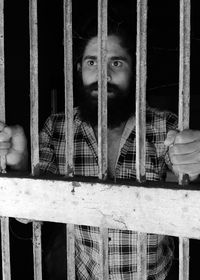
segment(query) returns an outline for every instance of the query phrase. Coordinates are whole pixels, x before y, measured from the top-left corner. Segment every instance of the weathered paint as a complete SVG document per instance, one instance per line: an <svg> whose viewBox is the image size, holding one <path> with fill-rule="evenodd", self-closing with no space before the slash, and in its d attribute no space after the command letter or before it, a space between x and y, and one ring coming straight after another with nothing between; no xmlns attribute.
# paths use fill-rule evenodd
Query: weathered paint
<svg viewBox="0 0 200 280"><path fill-rule="evenodd" d="M1 244L2 262L2 272L3 280L11 280L11 274L10 255L10 246L9 223L9 218L7 217L2 217L1 220Z"/></svg>
<svg viewBox="0 0 200 280"><path fill-rule="evenodd" d="M64 71L65 79L64 77L65 87L65 120L66 118L65 126L66 140L65 153L66 161L65 170L66 176L73 176L73 152L74 148L73 123L73 62L72 39L72 0L65 0L63 3L64 7L63 11L64 15Z"/></svg>
<svg viewBox="0 0 200 280"><path fill-rule="evenodd" d="M145 145L146 133L146 56L147 34L147 0L137 0L137 33L136 66L136 173L138 181L142 182L145 181L145 161L146 149Z"/></svg>
<svg viewBox="0 0 200 280"><path fill-rule="evenodd" d="M81 187L77 187L72 194L74 187L72 182L64 181L56 181L21 178L0 178L0 215L37 220L41 220L77 224L82 224L100 227L128 229L143 232L155 233L200 239L200 192L196 190L167 189L165 185L160 188L148 188L140 186L136 187L124 185L114 185L108 184L80 182Z"/></svg>
<svg viewBox="0 0 200 280"><path fill-rule="evenodd" d="M38 125L39 121L38 116L38 30L37 7L37 0L29 0L29 18L30 40L30 116L31 150L31 166L32 174L37 176L38 170L37 166L39 162L39 148Z"/></svg>
<svg viewBox="0 0 200 280"><path fill-rule="evenodd" d="M107 4L108 6L107 0L98 0L98 154L99 176L100 179L106 179L107 177L108 160L107 157L107 48L106 50L107 42Z"/></svg>

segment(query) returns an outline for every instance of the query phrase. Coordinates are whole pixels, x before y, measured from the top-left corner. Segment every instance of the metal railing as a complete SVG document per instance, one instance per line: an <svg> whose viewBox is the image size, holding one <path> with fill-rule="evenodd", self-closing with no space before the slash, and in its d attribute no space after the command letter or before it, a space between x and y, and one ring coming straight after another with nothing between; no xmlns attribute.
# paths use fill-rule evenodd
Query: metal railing
<svg viewBox="0 0 200 280"><path fill-rule="evenodd" d="M138 231L138 279L146 280L147 270L146 249L147 233L164 234L179 237L179 280L189 280L189 238L200 239L200 193L196 190L182 190L170 185L155 187L155 183L146 187L145 178L146 94L147 16L147 0L137 0L137 47L136 76L136 170L138 183L134 186L126 185L107 184L103 181L107 176L107 88L106 51L107 29L107 0L98 0L98 18L99 66L98 138L99 178L103 183L95 183L77 182L72 179L73 175L73 98L72 27L72 0L63 0L64 26L65 110L66 120L66 175L67 179L56 181L37 179L33 177L38 175L39 153L38 126L38 34L37 11L37 0L30 0L30 82L31 116L30 120L31 148L31 168L32 178L11 178L4 176L0 178L0 202L2 254L3 280L11 280L9 233L9 217L24 218L37 221L46 221L67 223L67 277L71 280L75 279L75 273L74 224L82 224L100 227L100 279L108 279L108 228L128 229ZM180 0L180 54L179 105L179 129L189 128L190 56L190 0ZM4 20L3 9L4 1L0 0L0 120L5 122L4 35ZM41 222L33 222L34 280L42 280L41 226ZM5 158L1 158L1 166L5 165ZM184 183L184 178L179 178L179 184ZM125 205L120 202L126 201Z"/></svg>

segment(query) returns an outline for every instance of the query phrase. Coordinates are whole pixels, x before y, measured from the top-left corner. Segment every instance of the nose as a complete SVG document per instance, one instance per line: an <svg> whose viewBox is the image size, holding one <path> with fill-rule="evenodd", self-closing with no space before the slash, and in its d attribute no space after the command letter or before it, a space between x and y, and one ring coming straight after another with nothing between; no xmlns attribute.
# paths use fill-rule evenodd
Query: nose
<svg viewBox="0 0 200 280"><path fill-rule="evenodd" d="M111 81L111 77L108 73L107 75L107 82L110 82Z"/></svg>

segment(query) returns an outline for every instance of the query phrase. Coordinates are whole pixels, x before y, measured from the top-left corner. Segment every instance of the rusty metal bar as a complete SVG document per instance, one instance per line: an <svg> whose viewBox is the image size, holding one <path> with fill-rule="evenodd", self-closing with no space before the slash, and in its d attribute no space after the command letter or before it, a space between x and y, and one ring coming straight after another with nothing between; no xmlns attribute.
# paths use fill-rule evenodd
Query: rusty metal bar
<svg viewBox="0 0 200 280"><path fill-rule="evenodd" d="M31 145L31 169L32 175L38 175L39 171L38 169L39 159L39 148L38 125L39 121L38 112L38 31L37 8L37 0L29 0L29 17L30 39L30 123Z"/></svg>
<svg viewBox="0 0 200 280"><path fill-rule="evenodd" d="M31 146L31 172L33 176L39 175L39 131L38 124L39 126L38 108L39 110L38 101L39 96L38 93L38 29L37 6L37 0L29 0L29 17L30 39L30 124ZM37 222L33 222L33 245L34 267L34 280L42 280L42 264L41 241L41 223Z"/></svg>
<svg viewBox="0 0 200 280"><path fill-rule="evenodd" d="M181 130L189 128L190 102L190 32L191 28L190 17L190 0L180 0L180 41L179 74L179 129Z"/></svg>
<svg viewBox="0 0 200 280"><path fill-rule="evenodd" d="M66 158L65 173L67 177L72 177L74 172L73 161L74 144L73 125L73 49L72 44L73 46L72 33L72 0L64 0L64 44L64 58L65 90L65 118L66 122L65 123L66 127L65 131L66 139L66 143L65 150ZM75 279L75 252L74 229L74 224L67 224L66 228L67 238L67 279L71 280Z"/></svg>
<svg viewBox="0 0 200 280"><path fill-rule="evenodd" d="M1 121L5 123L5 65L4 44L4 0L0 0L0 121ZM11 278L10 254L10 245L9 224L9 218L7 217L2 217L1 220L1 242L2 264L2 274L3 280L10 280ZM0 168L2 173L6 173L6 157L1 155L0 160Z"/></svg>
<svg viewBox="0 0 200 280"><path fill-rule="evenodd" d="M98 0L98 153L99 175L99 179L106 179L107 177L108 160L107 157L107 52L106 48L107 42L107 7L108 5L107 0Z"/></svg>
<svg viewBox="0 0 200 280"><path fill-rule="evenodd" d="M66 228L67 234L67 279L70 280L75 280L75 240L74 229L74 225L72 224L67 224Z"/></svg>
<svg viewBox="0 0 200 280"><path fill-rule="evenodd" d="M34 280L42 280L42 253L41 236L41 222L33 222L33 251L34 269Z"/></svg>
<svg viewBox="0 0 200 280"><path fill-rule="evenodd" d="M179 130L189 129L190 105L190 38L191 24L190 20L191 6L190 0L180 0L180 44L179 67ZM179 238L179 280L189 280L189 238ZM187 174L179 174L179 184L183 185L188 184L189 178Z"/></svg>
<svg viewBox="0 0 200 280"><path fill-rule="evenodd" d="M189 280L189 239L187 238L179 238L179 280Z"/></svg>
<svg viewBox="0 0 200 280"><path fill-rule="evenodd" d="M0 0L0 120L3 122L5 122L5 66L4 47L4 0Z"/></svg>
<svg viewBox="0 0 200 280"><path fill-rule="evenodd" d="M1 121L5 123L5 64L4 45L4 0L0 0L0 121ZM0 159L0 172L2 173L6 173L6 158L5 156L1 156Z"/></svg>
<svg viewBox="0 0 200 280"><path fill-rule="evenodd" d="M137 45L136 52L137 56L136 63L136 172L137 180L141 182L145 181L145 161L146 149L145 145L146 133L146 55L147 49L146 51L147 39L147 0L137 0Z"/></svg>
<svg viewBox="0 0 200 280"><path fill-rule="evenodd" d="M108 229L104 228L100 228L100 262L100 272L99 279L102 280L108 280L109 278L108 260Z"/></svg>
<svg viewBox="0 0 200 280"><path fill-rule="evenodd" d="M147 278L147 234L145 233L140 233L139 231L138 235L137 246L137 266L138 280L146 280Z"/></svg>
<svg viewBox="0 0 200 280"><path fill-rule="evenodd" d="M2 272L3 280L10 280L11 278L11 274L10 255L10 244L9 225L9 218L5 217L2 217L1 220L1 239L2 263Z"/></svg>
<svg viewBox="0 0 200 280"><path fill-rule="evenodd" d="M73 125L73 62L72 39L72 0L64 0L64 58L65 90L65 117L66 121L65 123L66 127L65 132L66 130L66 144L65 148L66 158L65 172L66 176L73 176L73 154L74 148Z"/></svg>
<svg viewBox="0 0 200 280"><path fill-rule="evenodd" d="M179 130L181 130L189 128L190 105L190 32L191 28L190 17L190 11L191 9L190 0L180 0L180 43L179 66ZM189 183L189 178L187 174L179 174L179 183L184 185Z"/></svg>

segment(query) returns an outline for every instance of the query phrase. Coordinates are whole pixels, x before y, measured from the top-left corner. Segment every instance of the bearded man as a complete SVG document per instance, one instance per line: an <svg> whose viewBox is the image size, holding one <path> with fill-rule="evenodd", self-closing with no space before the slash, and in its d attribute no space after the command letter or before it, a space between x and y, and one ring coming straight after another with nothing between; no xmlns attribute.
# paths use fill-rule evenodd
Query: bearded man
<svg viewBox="0 0 200 280"><path fill-rule="evenodd" d="M135 132L135 110L134 106L135 92L135 73L134 68L135 62L133 33L126 25L109 20L108 27L107 50L107 76L108 88L107 92L108 102L108 177L115 181L124 179L132 181L136 179L135 163L136 159ZM146 107L146 179L152 181L158 181L165 178L167 165L176 173L188 174L191 181L196 179L200 172L199 152L200 144L200 131L185 130L177 133L177 117L172 113ZM92 24L91 28L87 27L88 36L82 40L81 51L77 64L78 85L78 105L74 110L74 175L98 177L97 126L98 82L98 53L97 28ZM115 279L132 280L137 279L137 232L127 230L109 229L108 254L109 279ZM49 116L40 134L40 172L61 175L65 175L65 116L62 112ZM81 225L75 227L75 254L76 276L78 280L88 279L97 280L100 268L99 259L99 228ZM167 236L148 234L147 249L147 270L148 280L155 280L174 279L172 275L168 275L173 259L173 239ZM0 153L7 157L7 163L11 168L24 169L27 157L26 142L22 128L18 127L12 128L0 122ZM46 260L49 274L48 279L66 279L65 268L66 261L65 240L62 226L47 255Z"/></svg>

